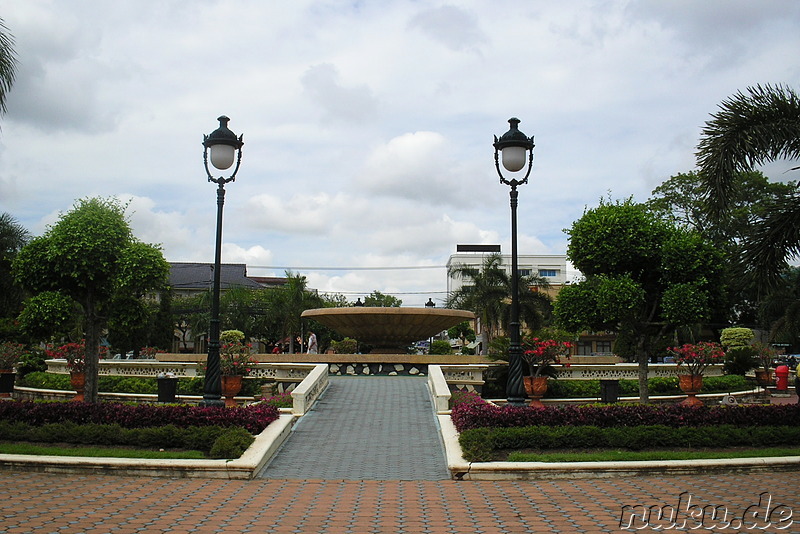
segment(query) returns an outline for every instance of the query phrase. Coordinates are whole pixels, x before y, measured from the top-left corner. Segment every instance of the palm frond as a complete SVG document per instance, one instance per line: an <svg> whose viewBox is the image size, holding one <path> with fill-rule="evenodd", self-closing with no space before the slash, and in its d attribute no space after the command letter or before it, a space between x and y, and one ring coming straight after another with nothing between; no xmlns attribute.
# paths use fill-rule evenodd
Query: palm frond
<svg viewBox="0 0 800 534"><path fill-rule="evenodd" d="M746 95L740 91L720 104L720 110L712 116L703 129L696 153L698 165L706 181L705 190L709 205L715 213L719 213L725 210L733 198L735 185L734 174L779 158L800 159L800 98L795 91L783 85L749 87Z"/></svg>

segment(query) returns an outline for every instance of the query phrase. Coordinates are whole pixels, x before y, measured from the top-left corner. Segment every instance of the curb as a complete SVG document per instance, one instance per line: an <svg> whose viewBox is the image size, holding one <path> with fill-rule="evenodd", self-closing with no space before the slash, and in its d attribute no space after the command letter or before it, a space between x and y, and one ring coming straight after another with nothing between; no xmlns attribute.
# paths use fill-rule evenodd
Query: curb
<svg viewBox="0 0 800 534"><path fill-rule="evenodd" d="M682 460L614 462L572 462L556 463L534 462L469 462L464 459L458 440L458 434L449 415L437 415L442 434L448 468L454 480L524 480L605 478L660 474L671 475L704 474L711 472L748 472L778 469L800 470L800 456L761 458Z"/></svg>
<svg viewBox="0 0 800 534"><path fill-rule="evenodd" d="M50 456L0 454L0 470L29 471L68 474L84 474L88 473L110 475L188 478L239 479L250 479L254 478L288 437L297 418L291 414L283 414L258 435L253 443L240 458L232 460L133 459L129 458Z"/></svg>

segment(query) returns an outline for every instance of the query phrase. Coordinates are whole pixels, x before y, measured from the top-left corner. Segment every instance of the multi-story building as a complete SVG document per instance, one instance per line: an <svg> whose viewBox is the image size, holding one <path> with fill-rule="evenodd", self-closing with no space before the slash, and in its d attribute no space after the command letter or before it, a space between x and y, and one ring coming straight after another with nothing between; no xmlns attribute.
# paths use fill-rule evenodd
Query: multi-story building
<svg viewBox="0 0 800 534"><path fill-rule="evenodd" d="M581 274L574 272L568 272L568 267L566 255L542 255L518 254L518 267L520 274L527 276L532 274L537 275L549 282L549 287L545 290L550 297L555 298L560 290L566 285L576 281ZM447 263L448 271L447 287L448 295L469 284L469 280L449 275L452 269L461 266L473 267L480 270L488 256L494 254L500 254L502 261L501 265L510 276L511 272L511 254L502 254L500 245L458 245L456 254L451 255ZM583 332L576 341L573 354L577 356L604 356L612 354L612 345L615 338L614 334L606 332ZM476 332L480 332L481 325L479 319L476 323Z"/></svg>

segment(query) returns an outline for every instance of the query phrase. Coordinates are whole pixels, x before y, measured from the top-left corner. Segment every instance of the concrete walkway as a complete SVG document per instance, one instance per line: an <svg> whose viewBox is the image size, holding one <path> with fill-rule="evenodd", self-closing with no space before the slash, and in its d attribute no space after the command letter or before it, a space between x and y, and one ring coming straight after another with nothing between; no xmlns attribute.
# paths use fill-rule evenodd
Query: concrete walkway
<svg viewBox="0 0 800 534"><path fill-rule="evenodd" d="M442 445L425 379L421 377L330 377L330 386L311 412L305 415L294 428L291 437L272 461L261 473L260 478L279 479L355 480L445 480L449 478Z"/></svg>

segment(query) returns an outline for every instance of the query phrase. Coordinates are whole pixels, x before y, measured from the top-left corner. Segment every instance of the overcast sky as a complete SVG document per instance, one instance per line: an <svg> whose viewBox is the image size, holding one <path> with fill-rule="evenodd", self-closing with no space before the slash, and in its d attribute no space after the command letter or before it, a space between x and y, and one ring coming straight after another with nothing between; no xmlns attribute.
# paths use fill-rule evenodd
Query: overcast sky
<svg viewBox="0 0 800 534"><path fill-rule="evenodd" d="M800 88L800 3L794 0L546 1L470 0L290 1L0 0L0 15L15 38L20 67L0 129L0 207L38 236L80 197L114 196L131 201L130 218L138 239L161 244L167 260L213 262L217 186L206 181L201 137L217 128L217 116L229 115L231 130L244 135L243 160L236 181L226 187L223 262L245 262L251 275L281 275L288 266L307 276L311 287L355 297L377 290L398 295L405 305L421 305L430 297L441 304L446 286L445 264L458 243L497 243L510 252L509 188L499 184L493 161L493 136L505 133L510 117L520 117L520 130L536 139L535 165L529 184L519 188L519 253L564 254L567 227L601 197L647 199L652 190L671 175L692 170L700 129L722 100L747 86L771 82ZM364 267L432 266L428 269L368 270ZM789 180L780 166L770 177ZM311 267L362 268L346 270L315 270Z"/></svg>

